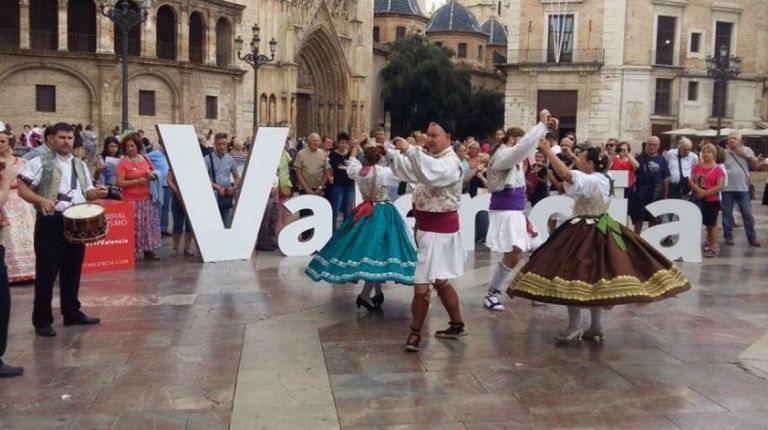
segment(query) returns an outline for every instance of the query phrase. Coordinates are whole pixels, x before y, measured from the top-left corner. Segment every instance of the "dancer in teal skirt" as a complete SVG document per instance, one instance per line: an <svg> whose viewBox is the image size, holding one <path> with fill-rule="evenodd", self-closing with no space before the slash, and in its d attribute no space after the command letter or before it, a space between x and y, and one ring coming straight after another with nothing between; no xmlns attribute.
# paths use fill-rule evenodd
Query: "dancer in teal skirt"
<svg viewBox="0 0 768 430"><path fill-rule="evenodd" d="M354 209L354 216L343 223L328 242L310 262L305 272L315 282L322 280L334 284L365 282L361 293L357 298L356 305L373 312L381 310L384 297L380 286L383 282L390 281L406 285L412 285L416 264L416 250L402 217L397 210L388 200L388 191L390 186L400 181L388 167L377 166L382 153L378 147L369 147L364 150L366 165L362 165L356 158L360 144L354 143L347 167L347 173L357 184L365 200Z"/></svg>

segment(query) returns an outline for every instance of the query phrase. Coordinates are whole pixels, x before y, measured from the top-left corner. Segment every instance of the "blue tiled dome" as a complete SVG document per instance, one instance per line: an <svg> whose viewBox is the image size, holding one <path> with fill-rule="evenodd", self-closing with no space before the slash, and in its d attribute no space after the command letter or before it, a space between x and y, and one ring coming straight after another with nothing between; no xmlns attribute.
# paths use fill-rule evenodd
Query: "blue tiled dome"
<svg viewBox="0 0 768 430"><path fill-rule="evenodd" d="M454 0L452 0L435 11L427 25L426 32L460 32L483 33L475 15L463 6Z"/></svg>
<svg viewBox="0 0 768 430"><path fill-rule="evenodd" d="M374 14L389 14L412 15L421 17L425 17L420 8L417 0L374 0Z"/></svg>
<svg viewBox="0 0 768 430"><path fill-rule="evenodd" d="M498 22L495 18L491 17L486 22L482 24L481 30L485 33L489 35L488 42L489 45L496 45L507 46L507 34L505 29L503 25Z"/></svg>

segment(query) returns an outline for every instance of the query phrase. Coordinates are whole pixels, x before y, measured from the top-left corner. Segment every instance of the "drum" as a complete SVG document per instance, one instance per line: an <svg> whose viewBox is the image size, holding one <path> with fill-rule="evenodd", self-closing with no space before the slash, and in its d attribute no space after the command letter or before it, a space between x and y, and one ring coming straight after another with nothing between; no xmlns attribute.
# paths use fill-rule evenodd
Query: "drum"
<svg viewBox="0 0 768 430"><path fill-rule="evenodd" d="M101 204L93 203L83 203L74 205L64 210L63 214L64 230L64 237L69 241L76 244L84 244L94 242L103 239L107 234L108 229L105 209Z"/></svg>

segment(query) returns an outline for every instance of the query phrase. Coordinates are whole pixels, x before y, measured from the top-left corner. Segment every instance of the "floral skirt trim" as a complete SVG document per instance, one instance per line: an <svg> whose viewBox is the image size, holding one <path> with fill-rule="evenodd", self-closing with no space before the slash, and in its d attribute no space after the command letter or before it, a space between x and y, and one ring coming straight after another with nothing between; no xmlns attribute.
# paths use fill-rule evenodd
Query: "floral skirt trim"
<svg viewBox="0 0 768 430"><path fill-rule="evenodd" d="M327 271L318 272L313 267L307 267L304 273L315 282L322 281L339 284L344 283L354 283L362 280L372 282L385 282L390 281L406 285L413 285L413 270L410 270L410 274L391 271L387 272L379 272L357 271L344 273L340 275L336 275Z"/></svg>
<svg viewBox="0 0 768 430"><path fill-rule="evenodd" d="M631 276L618 276L612 279L602 279L593 284L575 280L568 280L557 277L549 279L531 272L519 273L514 277L506 293L511 297L520 297L553 304L588 306L606 306L633 303L648 303L661 300L685 292L691 288L686 276L675 266L655 272L646 282L641 282L638 278Z"/></svg>

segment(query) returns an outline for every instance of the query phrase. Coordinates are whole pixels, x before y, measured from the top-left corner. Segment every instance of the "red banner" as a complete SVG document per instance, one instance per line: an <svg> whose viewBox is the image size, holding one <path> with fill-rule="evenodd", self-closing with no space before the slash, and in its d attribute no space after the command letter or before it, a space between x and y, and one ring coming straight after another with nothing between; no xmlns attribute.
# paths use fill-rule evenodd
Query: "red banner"
<svg viewBox="0 0 768 430"><path fill-rule="evenodd" d="M135 264L134 241L134 215L132 202L114 201L101 201L105 208L108 226L108 233L105 239L86 245L86 252L82 269L83 273L109 271L133 268Z"/></svg>

